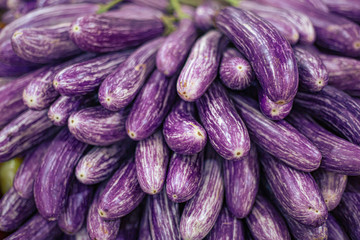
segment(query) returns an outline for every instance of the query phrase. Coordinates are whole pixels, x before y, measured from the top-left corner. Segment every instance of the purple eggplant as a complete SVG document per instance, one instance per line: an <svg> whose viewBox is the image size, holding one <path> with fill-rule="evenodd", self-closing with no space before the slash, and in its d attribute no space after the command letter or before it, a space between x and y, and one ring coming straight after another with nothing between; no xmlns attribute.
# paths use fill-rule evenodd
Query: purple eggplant
<svg viewBox="0 0 360 240"><path fill-rule="evenodd" d="M4 63L5 64L13 66L30 67L36 67L39 65L38 64L28 61L18 56L14 51L12 46L11 39L9 39L1 43L0 41L0 62Z"/></svg>
<svg viewBox="0 0 360 240"><path fill-rule="evenodd" d="M235 90L241 90L245 89L250 86L254 78L254 74L251 67L250 63L236 50L232 48L227 48L223 53L221 62L219 70L220 78L224 85L229 88Z"/></svg>
<svg viewBox="0 0 360 240"><path fill-rule="evenodd" d="M272 0L257 0L255 1L260 2L266 4L273 5L276 7L283 8L287 8L284 6L289 6L287 7L291 8L291 6L301 8L311 7L312 9L316 9L318 10L326 13L330 11L329 10L325 3L321 0L280 0L276 1ZM289 4L287 5L284 4Z"/></svg>
<svg viewBox="0 0 360 240"><path fill-rule="evenodd" d="M164 41L164 38L158 38L148 42L140 47L134 52L113 72L105 78L100 87L98 95L100 103L106 108L113 111L117 111L130 104L140 90L147 77L152 71L155 65L156 52Z"/></svg>
<svg viewBox="0 0 360 240"><path fill-rule="evenodd" d="M96 107L92 107L86 108L72 114L71 115L68 120L68 126L71 133L79 140L92 145L105 146L113 144L122 140L127 137L125 127L125 121L128 114L128 110L124 110L117 112L113 112L103 108L101 105Z"/></svg>
<svg viewBox="0 0 360 240"><path fill-rule="evenodd" d="M360 23L360 9L359 2L356 0L342 0L336 1L326 0L322 0L323 3L327 6L330 11L331 12L342 16L350 19L355 22Z"/></svg>
<svg viewBox="0 0 360 240"><path fill-rule="evenodd" d="M119 232L117 236L116 240L137 240L138 238L139 229L141 217L141 214L143 210L142 205L138 207L130 213L123 218L122 219L122 223L120 226Z"/></svg>
<svg viewBox="0 0 360 240"><path fill-rule="evenodd" d="M4 86L4 85L8 84L8 83L13 81L16 80L16 77L0 77L0 87Z"/></svg>
<svg viewBox="0 0 360 240"><path fill-rule="evenodd" d="M6 161L16 156L20 153L30 148L47 139L56 133L58 129L53 127L52 123L47 116L47 110L39 111L28 110L23 113L14 119L3 128L0 132L0 162Z"/></svg>
<svg viewBox="0 0 360 240"><path fill-rule="evenodd" d="M183 239L199 240L204 238L210 231L215 224L222 207L224 191L224 185L221 170L221 165L220 160L216 153L209 151L206 156L206 159L204 163L204 172L200 188L193 198L187 202L183 211L180 222L180 232Z"/></svg>
<svg viewBox="0 0 360 240"><path fill-rule="evenodd" d="M203 157L203 152L192 155L182 155L174 152L170 160L169 168L166 179L166 192L169 199L177 203L189 201L197 192L199 190L202 177Z"/></svg>
<svg viewBox="0 0 360 240"><path fill-rule="evenodd" d="M333 218L332 214L329 214L328 217L327 221L328 233L328 240L350 240L344 230L334 217Z"/></svg>
<svg viewBox="0 0 360 240"><path fill-rule="evenodd" d="M4 195L1 199L0 204L0 231L11 232L20 227L22 223L32 215L36 210L35 202L33 197L26 199L22 198L16 191L12 186Z"/></svg>
<svg viewBox="0 0 360 240"><path fill-rule="evenodd" d="M37 6L38 8L42 8L50 6L56 6L66 4L71 4L88 3L103 3L105 4L111 1L109 0L37 0Z"/></svg>
<svg viewBox="0 0 360 240"><path fill-rule="evenodd" d="M166 142L169 147L175 152L181 154L188 155L192 155L200 152L205 146L207 142L207 134L205 130L201 124L195 119L195 108L194 104L180 100L173 108L166 118L163 125L163 134Z"/></svg>
<svg viewBox="0 0 360 240"><path fill-rule="evenodd" d="M72 240L91 240L88 233L86 227L86 223L85 226L83 226L81 230L78 233L77 232L75 236L71 236L67 235L70 237L72 237Z"/></svg>
<svg viewBox="0 0 360 240"><path fill-rule="evenodd" d="M281 120L283 119L289 114L292 109L293 103L293 101L283 104L278 104L274 102L267 96L266 95L264 91L259 87L258 91L259 105L261 112L267 117L272 120Z"/></svg>
<svg viewBox="0 0 360 240"><path fill-rule="evenodd" d="M180 235L179 227L180 223L180 215L179 208L178 204L170 201L167 196L165 189L158 194L149 197L148 202L149 200L149 222L152 239L165 240L171 239L176 240L180 240L182 239Z"/></svg>
<svg viewBox="0 0 360 240"><path fill-rule="evenodd" d="M137 178L135 161L131 158L124 162L123 162L119 169L117 170L107 183L105 188L99 199L98 208L98 213L102 219L108 220L115 219L122 217L126 215L135 209L141 202L145 195L146 194L142 191Z"/></svg>
<svg viewBox="0 0 360 240"><path fill-rule="evenodd" d="M151 136L162 123L171 108L176 97L175 87L176 77L172 77L171 79L167 79L164 74L157 70L155 70L144 85L133 103L132 108L126 120L126 128L128 136L134 140L143 140Z"/></svg>
<svg viewBox="0 0 360 240"><path fill-rule="evenodd" d="M276 239L280 240L281 239L285 239L290 240L291 238L285 222L281 215L275 207L262 195L258 195L255 202L253 207L250 213L246 218L246 222L249 229L252 235L256 239L267 239L271 240Z"/></svg>
<svg viewBox="0 0 360 240"><path fill-rule="evenodd" d="M244 123L237 112L231 100L227 94L226 90L219 82L214 82L209 89L196 103L200 118L208 134L210 142L219 155L228 160L238 160L249 152L250 148L250 140L248 132Z"/></svg>
<svg viewBox="0 0 360 240"><path fill-rule="evenodd" d="M139 141L136 147L135 157L137 177L142 190L148 194L155 194L160 193L162 189L165 182L168 162L169 162L169 150L160 130L155 133L147 138L143 140Z"/></svg>
<svg viewBox="0 0 360 240"><path fill-rule="evenodd" d="M69 66L60 71L55 77L53 81L53 85L56 91L63 95L71 96L78 95L84 95L95 91L102 81L122 63L123 63L132 52L129 50L127 51L111 53L99 56L89 60Z"/></svg>
<svg viewBox="0 0 360 240"><path fill-rule="evenodd" d="M26 73L30 72L33 68L32 66L24 66L10 65L0 62L0 77L14 77L19 76Z"/></svg>
<svg viewBox="0 0 360 240"><path fill-rule="evenodd" d="M132 0L130 1L136 4L141 5L142 5L157 9L164 11L166 11L168 9L169 5L169 1L167 0Z"/></svg>
<svg viewBox="0 0 360 240"><path fill-rule="evenodd" d="M290 166L302 171L309 172L316 170L319 167L322 155L319 151L305 136L300 133L293 127L285 121L283 120L275 122L268 119L257 109L256 102L248 98L241 97L239 94L233 94L231 95L240 114L244 120L252 140L258 145L265 150Z"/></svg>
<svg viewBox="0 0 360 240"><path fill-rule="evenodd" d="M111 176L111 175L117 168L119 166L122 159L125 156L127 148L131 148L131 144L127 141L120 142L122 143L112 145L108 147L94 147L80 159L76 167L75 174L77 179L84 184L96 184L103 181Z"/></svg>
<svg viewBox="0 0 360 240"><path fill-rule="evenodd" d="M69 187L71 183L71 179L73 171L78 161L88 145L77 140L67 129L63 129L52 141L44 157L34 184L34 193L36 205L41 215L48 220L51 221L57 220L66 202L66 198Z"/></svg>
<svg viewBox="0 0 360 240"><path fill-rule="evenodd" d="M281 104L288 103L295 97L298 87L298 71L295 57L290 45L285 39L271 24L252 13L247 11L230 7L226 7L220 11L216 18L216 25L235 45L240 51L249 61L261 86L269 98L276 103Z"/></svg>
<svg viewBox="0 0 360 240"><path fill-rule="evenodd" d="M298 221L302 224L314 227L321 226L326 221L328 212L326 205L323 199L319 188L310 173L302 172L289 167L263 151L260 157L267 182L275 197L279 204L290 217Z"/></svg>
<svg viewBox="0 0 360 240"><path fill-rule="evenodd" d="M33 197L33 187L35 179L37 175L43 159L50 145L51 141L45 141L39 145L28 152L27 153L22 164L20 166L16 173L13 184L15 189L19 195L23 198L29 199Z"/></svg>
<svg viewBox="0 0 360 240"><path fill-rule="evenodd" d="M217 11L221 9L221 5L218 1L210 0L206 0L196 8L195 17L194 16L195 23L197 27L198 28L205 32L212 28L213 26L213 19L216 14Z"/></svg>
<svg viewBox="0 0 360 240"><path fill-rule="evenodd" d="M61 231L57 226L57 222L53 221L48 221L43 218L39 213L37 213L16 231L6 238L4 239L9 240L21 240L25 239L30 240L43 240L56 239L56 237L60 236L62 232Z"/></svg>
<svg viewBox="0 0 360 240"><path fill-rule="evenodd" d="M360 195L360 176L350 176L348 177L348 181L345 191L348 192L359 193Z"/></svg>
<svg viewBox="0 0 360 240"><path fill-rule="evenodd" d="M62 231L69 235L73 235L80 231L86 218L87 212L92 199L93 187L84 185L76 180L74 180L72 184L66 204L63 210L58 219L58 225Z"/></svg>
<svg viewBox="0 0 360 240"><path fill-rule="evenodd" d="M152 240L150 228L149 219L149 210L150 212L149 200L150 196L145 200L146 202L145 208L142 215L139 229L139 233L138 240Z"/></svg>
<svg viewBox="0 0 360 240"><path fill-rule="evenodd" d="M247 216L251 210L255 200L258 191L260 178L259 171L259 165L257 157L257 153L256 148L254 144L252 144L250 151L248 154L238 161L225 161L223 164L223 172L224 178L225 196L226 204L229 210L235 217L239 218L243 218Z"/></svg>
<svg viewBox="0 0 360 240"><path fill-rule="evenodd" d="M179 95L183 100L192 102L200 98L204 94L216 77L222 51L227 43L227 39L218 31L212 30L207 33L197 40L192 48L189 56L177 80L177 91Z"/></svg>
<svg viewBox="0 0 360 240"><path fill-rule="evenodd" d="M206 240L245 240L245 235L244 237L245 229L242 222L242 221L233 216L228 209L224 206L221 211L214 226L210 232L207 236Z"/></svg>

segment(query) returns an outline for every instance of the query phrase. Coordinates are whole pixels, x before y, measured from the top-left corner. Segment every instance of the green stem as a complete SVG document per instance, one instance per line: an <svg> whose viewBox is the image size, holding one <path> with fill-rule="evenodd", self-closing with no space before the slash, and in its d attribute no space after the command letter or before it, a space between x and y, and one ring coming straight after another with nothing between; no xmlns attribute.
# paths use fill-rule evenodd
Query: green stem
<svg viewBox="0 0 360 240"><path fill-rule="evenodd" d="M180 3L187 5L189 5L195 7L199 6L203 1L204 0L180 0Z"/></svg>
<svg viewBox="0 0 360 240"><path fill-rule="evenodd" d="M189 16L182 11L181 6L179 0L170 0L170 4L172 8L176 13L179 19L190 18L190 16Z"/></svg>
<svg viewBox="0 0 360 240"><path fill-rule="evenodd" d="M100 14L108 11L112 8L119 3L123 1L124 0L114 0L106 4L102 5L100 5L100 7L98 11L97 10L97 14Z"/></svg>
<svg viewBox="0 0 360 240"><path fill-rule="evenodd" d="M238 7L241 0L225 0L225 2L232 6L237 7Z"/></svg>
<svg viewBox="0 0 360 240"><path fill-rule="evenodd" d="M176 28L174 24L174 23L176 20L177 19L173 16L165 15L164 14L161 18L165 26L164 36L165 35L166 36L170 34L171 33L176 30Z"/></svg>

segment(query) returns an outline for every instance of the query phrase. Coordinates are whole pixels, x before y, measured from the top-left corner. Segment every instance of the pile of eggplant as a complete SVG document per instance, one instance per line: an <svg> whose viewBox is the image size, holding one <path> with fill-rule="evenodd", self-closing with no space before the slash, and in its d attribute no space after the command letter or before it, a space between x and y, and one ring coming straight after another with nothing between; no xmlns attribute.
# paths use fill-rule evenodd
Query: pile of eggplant
<svg viewBox="0 0 360 240"><path fill-rule="evenodd" d="M224 1L132 0L124 2L120 0L0 0L3 27L0 32L0 163L20 157L24 159L16 173L13 184L0 200L0 231L8 233L7 240L89 239L94 240L170 240L174 239L195 240L205 239L334 240L360 240L360 0L288 0Z"/></svg>

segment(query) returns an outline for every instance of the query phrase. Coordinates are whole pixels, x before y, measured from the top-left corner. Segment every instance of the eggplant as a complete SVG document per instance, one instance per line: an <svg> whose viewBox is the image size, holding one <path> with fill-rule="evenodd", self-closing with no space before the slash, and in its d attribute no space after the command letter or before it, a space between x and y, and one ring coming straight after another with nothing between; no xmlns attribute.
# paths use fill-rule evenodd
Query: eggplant
<svg viewBox="0 0 360 240"><path fill-rule="evenodd" d="M272 120L281 120L283 119L289 114L292 109L293 103L293 101L283 104L278 104L274 102L268 97L266 95L264 91L259 87L258 91L259 105L261 112L267 117Z"/></svg>
<svg viewBox="0 0 360 240"><path fill-rule="evenodd" d="M250 149L250 140L248 132L243 121L237 112L231 100L227 94L226 90L219 82L214 82L209 89L196 103L197 108L199 112L200 119L208 134L210 143L218 154L227 160L238 160L242 157L247 155Z"/></svg>
<svg viewBox="0 0 360 240"><path fill-rule="evenodd" d="M350 240L348 236L345 232L344 230L334 217L333 218L332 214L329 214L328 217L327 221L328 231L328 240Z"/></svg>
<svg viewBox="0 0 360 240"><path fill-rule="evenodd" d="M217 11L221 9L221 5L218 1L210 0L206 0L201 3L196 9L194 20L197 27L198 28L205 32L212 28L213 26L213 19L216 14Z"/></svg>
<svg viewBox="0 0 360 240"><path fill-rule="evenodd" d="M222 50L227 45L227 40L219 31L212 30L207 33L197 40L192 48L187 60L179 75L177 82L177 90L178 94L183 100L192 102L200 98L204 94L216 77L220 60Z"/></svg>
<svg viewBox="0 0 360 240"><path fill-rule="evenodd" d="M38 0L36 1L38 9L39 8L42 8L50 6L56 6L66 4L75 4L84 3L107 3L111 1L109 0L72 0Z"/></svg>
<svg viewBox="0 0 360 240"><path fill-rule="evenodd" d="M310 7L313 9L316 9L325 13L329 12L329 10L325 3L321 0L288 0L290 1L282 0L277 1L267 0L257 0L255 1L260 2L266 4L273 5L276 7L282 8L286 8L286 6L289 8L291 8L291 6L296 7L300 8L299 9L303 8ZM285 5L285 3L287 4L289 5Z"/></svg>
<svg viewBox="0 0 360 240"><path fill-rule="evenodd" d="M149 199L151 197L148 197L145 201L144 199L145 203L146 201L145 208L142 215L140 224L139 229L139 233L138 240L152 240L150 229L149 220L149 210L150 212Z"/></svg>
<svg viewBox="0 0 360 240"><path fill-rule="evenodd" d="M135 51L113 72L105 78L100 87L98 95L101 105L110 110L117 111L123 108L132 102L138 92L139 92L147 77L152 71L155 65L156 55L157 51L164 42L164 38L161 37L144 44Z"/></svg>
<svg viewBox="0 0 360 240"><path fill-rule="evenodd" d="M137 96L132 106L130 113L126 120L126 129L128 136L134 140L143 140L151 136L162 123L171 108L176 97L175 87L176 77L172 77L171 79L167 79L164 74L157 70L155 70L150 77L147 82L146 82Z"/></svg>
<svg viewBox="0 0 360 240"><path fill-rule="evenodd" d="M232 7L224 7L215 18L217 28L226 35L249 61L259 82L265 93L273 102L280 104L288 103L295 97L298 87L298 71L295 57L292 49L290 45L280 33L269 23L261 18L250 12Z"/></svg>
<svg viewBox="0 0 360 240"><path fill-rule="evenodd" d="M14 66L29 67L33 67L35 68L39 66L39 64L33 63L24 59L23 59L16 54L13 49L11 41L11 37L10 39L3 41L5 42L0 42L0 62L2 62L4 64Z"/></svg>
<svg viewBox="0 0 360 240"><path fill-rule="evenodd" d="M137 240L138 238L139 228L140 224L141 214L143 210L142 205L138 207L130 213L123 218L122 219L122 223L120 226L119 232L117 236L116 240Z"/></svg>
<svg viewBox="0 0 360 240"><path fill-rule="evenodd" d="M0 77L14 77L19 76L26 73L30 72L35 67L31 66L26 66L10 65L0 62Z"/></svg>
<svg viewBox="0 0 360 240"><path fill-rule="evenodd" d="M350 19L355 22L360 23L360 6L359 6L357 1L355 0L346 0L334 1L336 2L329 0L322 0L323 2L328 8L332 13L340 15L349 19Z"/></svg>
<svg viewBox="0 0 360 240"><path fill-rule="evenodd" d="M88 145L79 141L66 129L61 130L53 140L47 150L40 167L34 185L34 193L36 205L41 215L46 219L50 221L54 221L58 219L65 205L67 199L67 195L71 182L72 173L77 163L87 146Z"/></svg>
<svg viewBox="0 0 360 240"><path fill-rule="evenodd" d="M153 195L161 192L162 189L165 182L168 163L169 161L169 150L163 137L161 131L158 131L149 137L141 141L139 141L136 147L135 158L137 177L139 183L141 188L145 193Z"/></svg>

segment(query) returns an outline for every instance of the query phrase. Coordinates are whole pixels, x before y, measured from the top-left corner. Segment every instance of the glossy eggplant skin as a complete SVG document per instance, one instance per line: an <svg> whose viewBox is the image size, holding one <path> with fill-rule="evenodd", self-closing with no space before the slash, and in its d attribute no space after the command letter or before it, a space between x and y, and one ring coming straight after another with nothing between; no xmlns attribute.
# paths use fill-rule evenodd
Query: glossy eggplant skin
<svg viewBox="0 0 360 240"><path fill-rule="evenodd" d="M199 190L202 177L203 160L204 156L203 152L192 155L182 155L174 152L171 158L168 171L166 179L166 191L168 198L174 202L180 203L181 202L185 202L191 199L196 193Z"/></svg>
<svg viewBox="0 0 360 240"><path fill-rule="evenodd" d="M290 102L295 96L298 88L298 71L295 57L292 49L290 45L285 39L274 27L251 12L231 7L226 7L221 10L215 19L217 28L221 31L231 40L244 56L248 59L261 86L269 98L276 103L282 104ZM276 44L276 48L272 47Z"/></svg>
<svg viewBox="0 0 360 240"><path fill-rule="evenodd" d="M194 21L186 18L181 20L177 29L167 37L165 41L157 53L156 60L156 65L158 70L167 76L172 76L176 74L180 69L184 63L189 52L191 48L197 37L197 33Z"/></svg>
<svg viewBox="0 0 360 240"><path fill-rule="evenodd" d="M141 188L145 193L153 195L161 192L165 182L168 163L169 161L169 150L163 137L161 131L158 131L146 139L139 141L136 147L135 158L137 177L139 183Z"/></svg>
<svg viewBox="0 0 360 240"><path fill-rule="evenodd" d="M69 96L80 95L84 95L96 91L97 88L106 77L116 69L119 65L125 61L132 52L131 50L126 50L128 51L117 52L101 55L89 60L69 66L60 71L55 77L53 81L53 85L56 91L63 95Z"/></svg>
<svg viewBox="0 0 360 240"><path fill-rule="evenodd" d="M127 137L125 127L125 121L128 114L128 110L122 110L117 112L113 112L106 109L101 106L96 106L82 109L72 114L71 115L68 120L68 127L70 132L80 141L87 143L91 145L102 146L107 146L113 144L122 140Z"/></svg>
<svg viewBox="0 0 360 240"><path fill-rule="evenodd" d="M323 0L324 4L329 8L330 12L340 15L349 19L350 19L355 22L360 23L360 6L359 6L357 1L355 0L343 0L339 1Z"/></svg>
<svg viewBox="0 0 360 240"><path fill-rule="evenodd" d="M20 227L22 223L32 215L36 210L35 202L33 197L26 199L22 198L12 186L5 194L1 199L0 204L0 231L11 232Z"/></svg>
<svg viewBox="0 0 360 240"><path fill-rule="evenodd" d="M200 98L204 94L216 77L220 60L222 50L227 45L227 40L219 31L211 30L197 40L192 48L188 58L184 66L181 71L177 81L177 90L178 94L183 100L192 102Z"/></svg>
<svg viewBox="0 0 360 240"><path fill-rule="evenodd" d="M187 102L180 100L173 108L168 115L165 120L163 126L163 134L166 142L170 149L177 153L187 155L192 155L198 153L203 150L207 142L207 134L205 130L201 124L196 120L195 115L195 104Z"/></svg>
<svg viewBox="0 0 360 240"><path fill-rule="evenodd" d="M342 174L351 176L360 174L360 147L335 135L322 127L317 123L308 115L304 113L300 113L299 111L293 111L286 120L290 123L310 140L314 143L321 152L323 157L321 161L320 167L326 170Z"/></svg>
<svg viewBox="0 0 360 240"><path fill-rule="evenodd" d="M210 143L218 154L227 160L238 160L242 157L247 155L250 149L250 140L248 132L243 121L237 112L234 105L229 97L225 88L219 82L214 82L207 91L196 103L201 121L208 134Z"/></svg>
<svg viewBox="0 0 360 240"><path fill-rule="evenodd" d="M247 155L243 157L238 161L227 161L223 162L223 170L225 193L225 198L227 207L234 216L238 218L242 218L246 217L249 213L255 201L259 186L260 175L259 174L259 165L258 161L256 148L254 144L252 144L250 151Z"/></svg>
<svg viewBox="0 0 360 240"><path fill-rule="evenodd" d="M33 197L33 185L43 159L50 145L51 141L45 141L40 144L33 149L28 152L27 153L22 164L20 166L16 173L13 184L15 189L19 195L23 198L29 199Z"/></svg>
<svg viewBox="0 0 360 240"><path fill-rule="evenodd" d="M87 214L89 206L91 202L93 193L93 187L85 185L81 183L74 179L68 197L66 204L62 212L59 217L58 221L58 225L62 231L69 235L73 235L80 231L86 219Z"/></svg>
<svg viewBox="0 0 360 240"><path fill-rule="evenodd" d="M168 78L158 70L155 70L144 85L133 103L132 108L126 120L126 129L128 136L134 140L143 140L151 136L162 123L174 102L176 97L175 87L176 77Z"/></svg>
<svg viewBox="0 0 360 240"><path fill-rule="evenodd" d="M320 190L311 174L296 170L282 163L269 154L261 151L260 157L266 179L275 197L279 204L290 217L298 221L302 224L314 227L318 227L325 223L328 214L326 205L322 196ZM279 184L280 181L283 184Z"/></svg>
<svg viewBox="0 0 360 240"><path fill-rule="evenodd" d="M278 104L274 102L268 97L266 95L264 91L259 87L258 91L259 105L261 112L267 117L272 120L276 121L284 119L290 112L292 110L293 102L293 101L283 104Z"/></svg>
<svg viewBox="0 0 360 240"><path fill-rule="evenodd" d="M54 128L51 122L47 116L47 110L39 111L27 110L21 114L14 119L3 128L0 132L0 162L6 161L16 156L22 152L32 147L54 135L58 130L57 128Z"/></svg>
<svg viewBox="0 0 360 240"><path fill-rule="evenodd" d="M57 220L66 203L68 190L70 186L73 171L77 163L87 146L88 145L79 141L65 128L59 132L55 138L52 141L44 157L34 184L34 193L36 205L41 215L48 220L51 221Z"/></svg>
<svg viewBox="0 0 360 240"><path fill-rule="evenodd" d="M117 111L130 104L140 90L146 79L152 71L155 66L156 56L157 51L164 42L164 38L161 37L143 44L135 51L113 72L105 78L100 87L98 94L101 105L112 111Z"/></svg>
<svg viewBox="0 0 360 240"><path fill-rule="evenodd" d="M116 219L122 217L126 215L136 208L141 202L145 195L141 188L137 179L136 170L136 166L133 157L124 162L122 164L118 170L114 174L107 183L105 188L99 199L98 208L97 210L102 219L107 220Z"/></svg>
<svg viewBox="0 0 360 240"><path fill-rule="evenodd" d="M245 122L246 126L253 141L262 148L290 166L301 171L310 172L315 170L319 167L322 156L318 149L304 136L288 123L286 121L282 120L275 122L268 119L258 110L256 102L248 98L243 97L238 94L232 94L231 96L240 115Z"/></svg>
<svg viewBox="0 0 360 240"><path fill-rule="evenodd" d="M290 240L291 238L285 222L283 218L276 208L272 205L270 201L263 196L259 194L256 199L254 206L251 210L250 214L246 218L246 222L249 229L252 235L256 239L270 239L268 240L277 239L285 239Z"/></svg>
<svg viewBox="0 0 360 240"><path fill-rule="evenodd" d="M333 215L329 213L327 221L328 231L328 240L350 240L348 236L344 230L338 222L333 216Z"/></svg>
<svg viewBox="0 0 360 240"><path fill-rule="evenodd" d="M245 89L250 86L254 78L254 74L251 67L250 63L235 49L231 48L227 48L223 53L221 62L219 70L220 78L224 85L229 88L235 90L241 90Z"/></svg>
<svg viewBox="0 0 360 240"><path fill-rule="evenodd" d="M221 9L221 5L218 1L210 0L206 0L196 8L196 10L194 18L195 23L197 27L198 28L205 32L212 28L214 24L213 23L213 19L216 14L217 11Z"/></svg>
<svg viewBox="0 0 360 240"><path fill-rule="evenodd" d="M215 224L219 214L220 214L224 196L224 190L220 159L213 150L206 154L206 159L204 163L204 172L200 189L199 190L192 199L187 202L183 211L180 222L180 229L181 237L185 239L199 240L204 238L210 231Z"/></svg>

